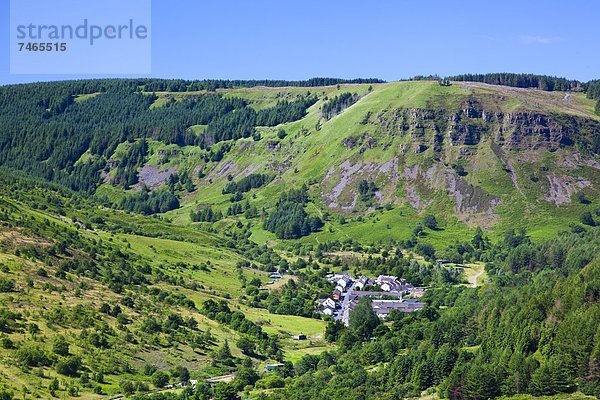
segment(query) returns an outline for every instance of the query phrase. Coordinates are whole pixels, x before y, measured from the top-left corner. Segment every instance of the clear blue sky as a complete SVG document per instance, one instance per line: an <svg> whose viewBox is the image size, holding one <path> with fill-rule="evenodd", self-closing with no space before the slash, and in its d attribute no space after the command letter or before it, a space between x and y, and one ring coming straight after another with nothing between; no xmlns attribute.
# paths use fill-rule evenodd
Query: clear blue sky
<svg viewBox="0 0 600 400"><path fill-rule="evenodd" d="M526 0L479 1L387 0L369 2L350 0L271 1L255 0L250 1L152 0L152 73L154 77L197 79L219 78L228 79L304 79L317 76L350 78L359 77L378 77L390 81L420 74L448 75L469 72L527 72L562 76L583 80L600 78L600 30L597 22L600 16L600 2L593 0L548 1ZM80 78L89 76L65 75L10 75L9 70L8 28L9 0L1 0L0 15L0 61L0 83Z"/></svg>

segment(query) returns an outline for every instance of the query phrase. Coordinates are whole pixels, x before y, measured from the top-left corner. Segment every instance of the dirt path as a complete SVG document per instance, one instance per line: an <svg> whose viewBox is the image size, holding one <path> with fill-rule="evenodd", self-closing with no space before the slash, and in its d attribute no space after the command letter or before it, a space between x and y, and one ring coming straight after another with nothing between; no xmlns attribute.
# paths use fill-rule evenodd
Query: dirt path
<svg viewBox="0 0 600 400"><path fill-rule="evenodd" d="M228 374L226 375L209 378L207 380L208 382L213 383L221 382L230 383L235 378L235 374Z"/></svg>
<svg viewBox="0 0 600 400"><path fill-rule="evenodd" d="M484 272L483 269L482 270L475 274L476 275L469 276L469 278L468 278L470 285L471 283L473 287L477 287L477 279L481 276L482 276Z"/></svg>
<svg viewBox="0 0 600 400"><path fill-rule="evenodd" d="M470 286L474 287L474 288L478 286L478 282L479 278L485 274L484 264L471 264L467 270L466 271L467 278Z"/></svg>

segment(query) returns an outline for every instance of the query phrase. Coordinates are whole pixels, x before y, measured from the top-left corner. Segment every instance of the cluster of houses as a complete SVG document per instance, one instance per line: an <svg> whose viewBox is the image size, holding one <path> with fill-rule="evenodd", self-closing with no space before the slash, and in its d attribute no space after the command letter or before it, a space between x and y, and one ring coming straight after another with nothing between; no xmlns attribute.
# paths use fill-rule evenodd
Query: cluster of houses
<svg viewBox="0 0 600 400"><path fill-rule="evenodd" d="M421 309L426 305L417 299L423 295L424 289L415 286L395 276L381 275L376 278L370 278L363 275L353 280L349 274L333 274L328 276L328 280L336 285L330 297L325 299L319 299L318 305L320 314L331 316L347 325L351 313L361 297L372 297L372 307L376 315L383 319L387 318L393 310L404 312L413 312ZM408 296L412 298L404 298Z"/></svg>

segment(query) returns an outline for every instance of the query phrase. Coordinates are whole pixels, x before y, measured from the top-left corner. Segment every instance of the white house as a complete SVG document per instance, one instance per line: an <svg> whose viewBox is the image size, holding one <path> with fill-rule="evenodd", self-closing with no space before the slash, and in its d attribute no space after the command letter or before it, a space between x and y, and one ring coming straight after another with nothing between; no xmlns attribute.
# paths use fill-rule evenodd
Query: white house
<svg viewBox="0 0 600 400"><path fill-rule="evenodd" d="M329 307L330 308L335 309L336 304L334 300L330 298L326 298L328 299L323 300L321 304L325 307Z"/></svg>
<svg viewBox="0 0 600 400"><path fill-rule="evenodd" d="M414 287L409 290L409 294L414 297L422 297L425 291L425 289L423 288Z"/></svg>
<svg viewBox="0 0 600 400"><path fill-rule="evenodd" d="M368 282L368 278L366 276L362 276L356 281L355 285L356 289L361 290L366 286Z"/></svg>
<svg viewBox="0 0 600 400"><path fill-rule="evenodd" d="M336 282L338 287L339 286L345 289L345 288L349 286L352 281L350 277L350 276L345 274L338 278L337 282Z"/></svg>
<svg viewBox="0 0 600 400"><path fill-rule="evenodd" d="M321 312L323 315L332 316L334 312L334 309L328 306L324 306L324 307Z"/></svg>

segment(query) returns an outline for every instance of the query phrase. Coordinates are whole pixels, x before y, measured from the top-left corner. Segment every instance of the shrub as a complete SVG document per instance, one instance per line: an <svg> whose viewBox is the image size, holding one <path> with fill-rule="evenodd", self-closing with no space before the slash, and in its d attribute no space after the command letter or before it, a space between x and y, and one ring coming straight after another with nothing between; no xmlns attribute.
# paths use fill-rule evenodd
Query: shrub
<svg viewBox="0 0 600 400"><path fill-rule="evenodd" d="M10 279L2 277L1 279L0 277L0 292L10 292L14 290L15 282L11 279Z"/></svg>
<svg viewBox="0 0 600 400"><path fill-rule="evenodd" d="M185 382L189 381L190 377L190 375L189 370L185 367L178 365L171 369L171 375L175 378L179 379L180 381Z"/></svg>
<svg viewBox="0 0 600 400"><path fill-rule="evenodd" d="M272 374L264 377L257 381L255 385L257 389L263 389L280 388L284 387L284 381L282 377L276 374Z"/></svg>
<svg viewBox="0 0 600 400"><path fill-rule="evenodd" d="M595 222L593 217L591 213L588 211L589 212L585 212L581 215L580 219L583 224L591 226L595 226Z"/></svg>
<svg viewBox="0 0 600 400"><path fill-rule="evenodd" d="M168 384L169 380L169 375L162 371L156 371L152 376L152 383L158 388L162 388Z"/></svg>
<svg viewBox="0 0 600 400"><path fill-rule="evenodd" d="M426 227L432 230L436 230L438 226L438 223L434 215L433 215L430 214L425 216L423 223Z"/></svg>
<svg viewBox="0 0 600 400"><path fill-rule="evenodd" d="M50 366L52 363L52 359L50 355L40 346L36 344L29 343L24 345L16 351L16 356L19 363L25 366L31 367Z"/></svg>
<svg viewBox="0 0 600 400"><path fill-rule="evenodd" d="M54 378L50 383L48 387L50 391L55 391L59 389L59 382L57 378Z"/></svg>
<svg viewBox="0 0 600 400"><path fill-rule="evenodd" d="M124 380L120 382L119 385L121 389L125 394L129 395L135 392L135 390L133 382L128 380Z"/></svg>
<svg viewBox="0 0 600 400"><path fill-rule="evenodd" d="M246 355L253 354L255 350L255 345L252 341L247 338L243 336L236 342L237 347L242 351L242 353Z"/></svg>
<svg viewBox="0 0 600 400"><path fill-rule="evenodd" d="M82 365L81 358L78 356L72 356L62 361L58 362L56 366L56 370L59 374L67 376L74 377L78 375L78 372Z"/></svg>
<svg viewBox="0 0 600 400"><path fill-rule="evenodd" d="M435 258L435 250L433 246L431 244L427 243L418 243L415 249L415 251L419 254L423 255L426 259L431 260Z"/></svg>
<svg viewBox="0 0 600 400"><path fill-rule="evenodd" d="M69 354L69 345L65 338L63 336L59 336L55 341L52 346L52 350L55 354L63 356L68 356Z"/></svg>

